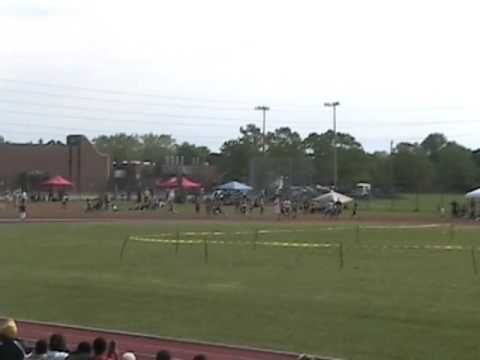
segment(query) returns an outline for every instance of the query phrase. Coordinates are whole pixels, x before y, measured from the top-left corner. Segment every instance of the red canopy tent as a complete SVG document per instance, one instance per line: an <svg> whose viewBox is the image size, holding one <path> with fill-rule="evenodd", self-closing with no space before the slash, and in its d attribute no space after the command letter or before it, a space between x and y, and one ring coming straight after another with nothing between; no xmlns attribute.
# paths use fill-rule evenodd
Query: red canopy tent
<svg viewBox="0 0 480 360"><path fill-rule="evenodd" d="M182 177L180 187L179 185L178 179L177 177L173 177L164 181L157 180L156 182L156 186L162 188L167 188L171 189L176 188L182 187L181 188L189 190L197 190L201 188L203 186L199 183L197 183L185 177Z"/></svg>
<svg viewBox="0 0 480 360"><path fill-rule="evenodd" d="M60 189L69 188L73 187L73 183L69 181L61 176L55 176L47 180L42 183L42 186L48 187L56 189Z"/></svg>

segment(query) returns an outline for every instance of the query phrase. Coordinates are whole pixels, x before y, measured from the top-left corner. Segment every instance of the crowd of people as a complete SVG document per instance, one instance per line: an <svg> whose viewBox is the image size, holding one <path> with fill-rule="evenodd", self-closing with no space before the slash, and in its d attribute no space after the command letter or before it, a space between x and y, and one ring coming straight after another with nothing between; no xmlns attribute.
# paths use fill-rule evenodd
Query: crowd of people
<svg viewBox="0 0 480 360"><path fill-rule="evenodd" d="M455 200L450 203L451 209L451 216L455 218L467 218L473 220L478 220L480 217L477 210L477 205L476 201L472 199L469 203L465 203L461 204Z"/></svg>
<svg viewBox="0 0 480 360"><path fill-rule="evenodd" d="M78 343L75 349L68 349L65 337L61 334L52 334L48 339L40 339L31 347L19 338L18 329L15 321L11 319L7 319L0 323L0 360L106 360L136 360L137 356L133 350L119 351L115 341L108 341L102 337L97 337L91 342L83 341ZM166 350L161 350L156 353L155 360L169 360L173 359L172 354ZM206 356L201 353L193 357L193 360L207 360Z"/></svg>
<svg viewBox="0 0 480 360"><path fill-rule="evenodd" d="M97 197L89 197L84 200L84 211L88 213L93 212L117 212L122 210L135 211L149 211L163 209L171 213L177 213L177 204L180 195L184 202L192 204L196 214L204 214L209 216L233 214L243 215L264 214L267 208L267 199L263 192L257 193L233 192L216 191L206 194L201 193L191 194L178 193L174 188L157 194L148 189L137 193L132 202L128 202L128 208L125 204L118 206L118 201L128 201L128 197L117 196L107 193ZM339 201L326 203L320 206L314 200L305 196L301 197L286 193L287 194L276 194L269 203L273 213L279 220L283 218L294 219L301 214L305 214L317 212L330 217L339 217L345 208L344 204ZM18 194L16 198L16 205L20 219L25 220L27 216L27 206L30 199L28 194L24 192ZM69 202L69 197L67 193L62 193L61 207L66 209ZM452 210L453 215L461 213L464 208L457 205ZM352 216L356 216L358 205L354 200ZM224 211L230 205L232 210Z"/></svg>
<svg viewBox="0 0 480 360"><path fill-rule="evenodd" d="M209 216L216 215L226 215L225 207L231 205L235 214L244 215L251 215L256 212L261 215L265 213L266 207L265 197L261 195L255 196L249 196L242 194L232 199L224 199L222 192L205 195L196 194L188 199L193 204L195 214L201 214L203 209L204 213ZM175 191L171 190L164 196L154 195L147 191L138 193L136 201L127 209L130 211L147 211L152 210L165 209L169 212L176 213L176 202ZM276 196L274 199L272 205L274 213L278 219L283 218L295 219L299 214L306 214L314 211L310 200ZM105 194L102 196L85 199L84 212L91 212L106 211L113 212L117 212L120 210L115 201L116 199L109 194ZM27 209L28 195L25 193L18 195L16 204L21 221L27 218ZM332 202L331 206L321 210L321 213L332 216L341 214L343 206ZM62 199L62 207L66 209L69 199L66 193Z"/></svg>

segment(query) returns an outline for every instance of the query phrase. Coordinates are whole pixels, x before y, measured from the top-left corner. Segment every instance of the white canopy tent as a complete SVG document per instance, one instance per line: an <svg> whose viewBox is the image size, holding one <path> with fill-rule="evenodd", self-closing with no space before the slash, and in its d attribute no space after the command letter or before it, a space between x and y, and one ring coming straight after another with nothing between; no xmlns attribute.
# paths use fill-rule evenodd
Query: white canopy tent
<svg viewBox="0 0 480 360"><path fill-rule="evenodd" d="M472 199L479 200L480 198L480 188L477 189L472 191L471 191L465 194L465 197L468 199Z"/></svg>
<svg viewBox="0 0 480 360"><path fill-rule="evenodd" d="M313 199L313 203L314 202L319 205L327 204L332 202L334 203L339 202L343 205L353 201L353 199L348 196L345 195L334 191L330 191L330 192L319 196Z"/></svg>

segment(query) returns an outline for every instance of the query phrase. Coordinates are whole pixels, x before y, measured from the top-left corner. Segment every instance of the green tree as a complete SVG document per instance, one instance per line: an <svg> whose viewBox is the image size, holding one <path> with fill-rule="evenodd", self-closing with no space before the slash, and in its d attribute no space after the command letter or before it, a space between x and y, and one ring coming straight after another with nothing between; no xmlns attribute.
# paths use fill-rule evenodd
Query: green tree
<svg viewBox="0 0 480 360"><path fill-rule="evenodd" d="M163 163L164 160L167 155L171 155L175 153L176 144L174 139L169 135L148 133L143 135L139 136L140 146L140 157L136 160L148 160L159 163Z"/></svg>
<svg viewBox="0 0 480 360"><path fill-rule="evenodd" d="M142 153L142 145L138 135L130 135L122 133L111 135L102 135L93 139L93 142L99 151L109 154L114 161L135 160L139 160Z"/></svg>
<svg viewBox="0 0 480 360"><path fill-rule="evenodd" d="M238 140L229 140L225 142L220 149L221 153L218 163L220 169L225 179L245 180L248 176L249 161L257 154L253 150L251 144L245 143L237 139Z"/></svg>
<svg viewBox="0 0 480 360"><path fill-rule="evenodd" d="M176 146L176 154L179 156L183 156L185 163L188 164L192 163L194 159L199 159L200 163L204 163L207 159L210 153L209 147L203 146L198 146L191 144L187 142L183 142L182 144Z"/></svg>
<svg viewBox="0 0 480 360"><path fill-rule="evenodd" d="M304 145L301 137L298 132L293 131L288 127L282 127L277 129L272 132L268 133L267 138L267 145L268 143L267 154L274 158L298 158L304 155L305 153Z"/></svg>
<svg viewBox="0 0 480 360"><path fill-rule="evenodd" d="M434 172L433 165L426 153L418 143L406 143L404 142L397 145L393 156L394 168L394 182L396 187L403 191L413 191L415 192L431 190L432 188Z"/></svg>
<svg viewBox="0 0 480 360"><path fill-rule="evenodd" d="M370 182L375 189L382 189L387 192L393 191L393 176L392 157L387 152L383 151L378 151L367 155L368 171L369 174L366 181Z"/></svg>
<svg viewBox="0 0 480 360"><path fill-rule="evenodd" d="M480 170L480 148L473 151L472 152L473 158L476 165L478 170Z"/></svg>
<svg viewBox="0 0 480 360"><path fill-rule="evenodd" d="M438 159L436 165L437 175L441 184L446 191L455 191L464 192L475 186L478 179L479 170L474 161L473 153L468 149L454 142L448 142L438 153Z"/></svg>
<svg viewBox="0 0 480 360"><path fill-rule="evenodd" d="M248 124L244 127L240 128L241 137L239 139L242 144L247 144L251 145L252 149L257 152L260 152L262 144L263 138L262 133L260 128L253 124Z"/></svg>
<svg viewBox="0 0 480 360"><path fill-rule="evenodd" d="M147 160L162 163L166 155L172 155L175 151L175 141L170 135L156 134L151 133L142 135L119 133L112 135L102 135L94 139L93 142L100 151L110 154L114 161L135 160L139 160L143 161Z"/></svg>
<svg viewBox="0 0 480 360"><path fill-rule="evenodd" d="M241 127L240 130L241 135L239 138L225 141L221 148L220 158L218 162L219 167L225 179L229 179L246 180L248 176L249 164L251 159L255 158L261 154L262 134L259 128L252 124L249 124L245 127Z"/></svg>
<svg viewBox="0 0 480 360"><path fill-rule="evenodd" d="M370 177L368 169L368 157L361 145L352 135L345 133L337 133L336 139L337 153L338 175L339 185L350 187L355 183L361 181L369 181ZM327 185L333 184L333 143L334 135L333 131L329 130L323 134L311 133L304 141L305 150L313 159L315 170L315 182Z"/></svg>
<svg viewBox="0 0 480 360"><path fill-rule="evenodd" d="M443 134L439 133L433 133L431 134L430 134L422 141L421 146L422 148L426 153L432 160L436 159L439 151L447 144L447 139Z"/></svg>

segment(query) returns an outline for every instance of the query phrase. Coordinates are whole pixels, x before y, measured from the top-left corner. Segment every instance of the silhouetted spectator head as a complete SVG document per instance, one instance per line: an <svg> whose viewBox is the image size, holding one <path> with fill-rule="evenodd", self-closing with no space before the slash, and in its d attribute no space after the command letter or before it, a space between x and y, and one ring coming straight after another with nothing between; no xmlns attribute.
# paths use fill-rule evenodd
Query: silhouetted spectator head
<svg viewBox="0 0 480 360"><path fill-rule="evenodd" d="M162 350L158 352L156 356L156 360L171 360L171 355L168 351L164 350Z"/></svg>
<svg viewBox="0 0 480 360"><path fill-rule="evenodd" d="M64 336L60 334L53 334L50 336L49 345L49 350L53 351L64 352L66 351L66 342Z"/></svg>
<svg viewBox="0 0 480 360"><path fill-rule="evenodd" d="M194 356L193 359L194 360L207 360L207 357L203 354L198 354Z"/></svg>
<svg viewBox="0 0 480 360"><path fill-rule="evenodd" d="M101 355L105 353L107 348L107 343L105 339L101 337L98 337L94 340L93 345L93 350L95 355Z"/></svg>
<svg viewBox="0 0 480 360"><path fill-rule="evenodd" d="M78 354L90 354L92 350L92 348L89 342L80 342L77 347L76 352Z"/></svg>
<svg viewBox="0 0 480 360"><path fill-rule="evenodd" d="M42 339L36 341L34 349L34 353L39 355L46 354L48 350L48 345L46 340Z"/></svg>
<svg viewBox="0 0 480 360"><path fill-rule="evenodd" d="M12 319L7 319L1 322L0 323L0 336L5 338L12 339L16 338L17 336L18 331L17 326L14 320Z"/></svg>
<svg viewBox="0 0 480 360"><path fill-rule="evenodd" d="M134 353L132 352L126 352L122 355L121 360L136 360L136 357Z"/></svg>

